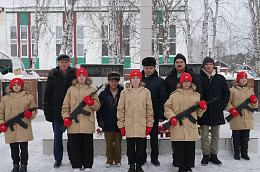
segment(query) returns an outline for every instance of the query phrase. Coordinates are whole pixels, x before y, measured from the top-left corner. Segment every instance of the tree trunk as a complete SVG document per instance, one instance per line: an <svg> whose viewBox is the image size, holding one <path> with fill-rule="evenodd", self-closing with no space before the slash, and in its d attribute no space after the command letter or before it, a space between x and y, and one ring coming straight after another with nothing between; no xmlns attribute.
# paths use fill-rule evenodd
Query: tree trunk
<svg viewBox="0 0 260 172"><path fill-rule="evenodd" d="M216 31L217 31L216 29L218 14L219 1L217 0L215 0L216 9L215 10L215 16L213 18L213 31L212 46L212 55L213 59L215 59L215 55L216 43Z"/></svg>
<svg viewBox="0 0 260 172"><path fill-rule="evenodd" d="M187 57L188 55L187 59L189 59L189 62L192 62L191 47L192 47L191 42L191 33L190 26L189 11L189 5L188 7L189 0L185 0L185 20L187 29L186 30L186 36L185 40L186 38L187 50Z"/></svg>
<svg viewBox="0 0 260 172"><path fill-rule="evenodd" d="M200 58L202 62L203 58L207 56L208 42L208 0L204 0L204 9L205 7L204 15L204 19L202 29L202 49Z"/></svg>
<svg viewBox="0 0 260 172"><path fill-rule="evenodd" d="M259 6L259 1L257 0L255 0L255 6L256 16L257 32L258 35L257 40L258 38L257 43L257 52L258 52L256 57L254 58L258 59L256 61L256 68L258 69L257 72L258 74L259 72L259 59L260 61L259 56L260 51L259 53L260 43L260 21Z"/></svg>

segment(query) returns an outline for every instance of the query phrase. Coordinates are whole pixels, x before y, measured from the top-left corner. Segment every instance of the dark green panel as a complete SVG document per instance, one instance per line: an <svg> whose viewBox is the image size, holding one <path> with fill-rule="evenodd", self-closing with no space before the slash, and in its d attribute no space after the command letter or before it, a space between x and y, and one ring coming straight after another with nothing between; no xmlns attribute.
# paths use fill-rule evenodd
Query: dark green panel
<svg viewBox="0 0 260 172"><path fill-rule="evenodd" d="M28 13L20 13L20 25L28 25Z"/></svg>

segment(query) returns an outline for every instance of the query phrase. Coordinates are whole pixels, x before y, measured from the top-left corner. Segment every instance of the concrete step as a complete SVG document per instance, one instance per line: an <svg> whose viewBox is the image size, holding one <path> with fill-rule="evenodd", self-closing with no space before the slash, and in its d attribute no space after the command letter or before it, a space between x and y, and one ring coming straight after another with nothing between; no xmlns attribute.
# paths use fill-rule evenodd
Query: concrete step
<svg viewBox="0 0 260 172"><path fill-rule="evenodd" d="M105 156L106 152L106 146L105 139L103 138L96 138L98 139L94 139L94 156ZM160 154L165 154L171 152L171 143L169 137L162 137L164 138L159 138L159 150ZM43 147L43 154L46 155L52 155L53 153L53 139L42 139ZM220 138L219 143L219 150L223 150L232 151L232 149L231 138ZM250 138L249 145L249 149L248 151L252 153L257 153L258 147L258 138ZM126 154L126 141L125 136L122 141L122 154ZM195 146L197 150L201 150L201 140L199 140L195 142ZM150 150L150 140L148 137L147 142L147 151L149 154ZM67 145L67 139L63 139L63 145ZM64 146L64 152L66 152L66 146Z"/></svg>

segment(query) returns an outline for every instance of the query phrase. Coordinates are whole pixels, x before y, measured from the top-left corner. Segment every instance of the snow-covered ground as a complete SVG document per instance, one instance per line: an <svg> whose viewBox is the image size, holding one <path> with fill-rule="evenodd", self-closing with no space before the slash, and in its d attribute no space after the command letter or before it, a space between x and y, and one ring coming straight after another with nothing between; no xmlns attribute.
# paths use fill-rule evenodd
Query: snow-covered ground
<svg viewBox="0 0 260 172"><path fill-rule="evenodd" d="M62 166L58 169L53 168L54 159L52 155L43 155L42 140L44 138L52 138L53 136L51 123L45 121L42 111L40 110L36 118L32 123L33 126L34 140L29 142L29 159L28 172L68 172L72 171L70 163L68 159L67 153L64 153L64 157ZM196 150L195 168L193 168L193 172L243 172L247 171L254 172L260 172L260 151L257 153L250 153L249 155L252 160L248 161L242 159L239 161L233 159L233 155L231 151L219 151L219 157L223 164L221 167L211 164L207 166L201 166L200 162L202 158L201 150ZM161 167L156 167L152 165L148 155L148 161L143 167L144 171L155 172L161 171L162 172L167 172L178 171L178 168L171 166L172 160L171 152L171 148L169 148L169 153L158 156L161 163ZM5 144L4 135L2 132L0 135L0 172L7 172L11 171L12 167L12 162L10 152L10 148L8 144ZM110 168L105 168L104 165L106 161L106 157L102 156L94 157L93 172L98 172L102 171L109 172L124 172L128 170L127 157L126 155L122 155L122 167L116 168L118 167L113 166ZM255 129L251 131L251 136L254 137L260 138L260 122L256 120L255 125ZM230 137L231 133L228 124L221 126L221 137ZM258 112L254 115L256 116L260 115L260 112ZM258 142L258 147L260 146L260 142Z"/></svg>

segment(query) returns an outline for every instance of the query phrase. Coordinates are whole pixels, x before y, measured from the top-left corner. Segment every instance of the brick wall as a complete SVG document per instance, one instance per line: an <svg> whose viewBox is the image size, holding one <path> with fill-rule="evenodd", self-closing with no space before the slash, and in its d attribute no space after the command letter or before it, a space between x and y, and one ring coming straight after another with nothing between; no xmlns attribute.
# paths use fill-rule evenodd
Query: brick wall
<svg viewBox="0 0 260 172"><path fill-rule="evenodd" d="M34 95L34 99L37 106L37 79L23 79L25 85L27 86L28 90L28 94L32 95L33 97Z"/></svg>

